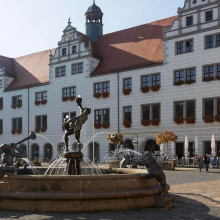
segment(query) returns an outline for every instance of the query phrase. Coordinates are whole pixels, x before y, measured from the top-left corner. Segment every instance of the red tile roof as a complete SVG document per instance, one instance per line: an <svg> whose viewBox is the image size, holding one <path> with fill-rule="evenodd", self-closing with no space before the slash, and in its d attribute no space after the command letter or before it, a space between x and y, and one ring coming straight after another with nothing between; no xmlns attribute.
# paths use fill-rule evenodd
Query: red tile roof
<svg viewBox="0 0 220 220"><path fill-rule="evenodd" d="M139 26L116 32L104 35L93 45L94 49L94 56L99 57L101 61L95 70L91 74L91 76L101 75L107 73L114 72L131 68L149 65L154 64L162 63L163 59L163 43L162 39L163 35L163 28L171 25L174 20L178 17L176 16L153 22Z"/></svg>

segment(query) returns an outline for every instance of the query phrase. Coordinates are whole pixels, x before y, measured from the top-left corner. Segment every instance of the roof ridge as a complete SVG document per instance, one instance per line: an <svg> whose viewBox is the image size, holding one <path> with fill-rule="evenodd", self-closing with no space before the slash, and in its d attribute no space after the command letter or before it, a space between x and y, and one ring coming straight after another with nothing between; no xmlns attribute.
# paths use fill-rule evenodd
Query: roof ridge
<svg viewBox="0 0 220 220"><path fill-rule="evenodd" d="M1 55L0 56L1 57L10 59L14 59L13 58Z"/></svg>
<svg viewBox="0 0 220 220"><path fill-rule="evenodd" d="M135 26L128 28L127 28L120 30L109 33L102 35L103 36L104 36L120 32L132 29L138 27L145 26L143 25L151 24L157 22L159 22L170 19L177 17L179 16L177 15L173 16L172 16L165 18L153 21L143 24Z"/></svg>

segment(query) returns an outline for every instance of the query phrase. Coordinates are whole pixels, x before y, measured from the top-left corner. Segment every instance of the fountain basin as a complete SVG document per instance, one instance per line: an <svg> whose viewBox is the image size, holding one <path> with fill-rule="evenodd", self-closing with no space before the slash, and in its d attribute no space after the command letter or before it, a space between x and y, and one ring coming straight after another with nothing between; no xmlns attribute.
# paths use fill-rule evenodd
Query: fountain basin
<svg viewBox="0 0 220 220"><path fill-rule="evenodd" d="M86 176L44 176L40 175L36 176L9 175L4 177L0 183L0 208L9 210L30 211L55 212L92 212L116 210L124 210L141 208L158 206L167 207L171 207L171 198L161 198L159 194L161 191L156 179L140 179L140 170L133 174L116 174L108 175ZM127 173L130 169L116 169L118 173ZM167 187L169 189L168 184Z"/></svg>

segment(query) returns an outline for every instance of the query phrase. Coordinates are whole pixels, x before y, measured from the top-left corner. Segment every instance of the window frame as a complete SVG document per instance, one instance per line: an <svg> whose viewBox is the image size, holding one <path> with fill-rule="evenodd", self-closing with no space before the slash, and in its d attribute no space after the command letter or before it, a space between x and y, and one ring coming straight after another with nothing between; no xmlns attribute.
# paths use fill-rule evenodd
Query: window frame
<svg viewBox="0 0 220 220"><path fill-rule="evenodd" d="M84 67L84 63L82 62L78 62L80 63L73 63L71 66L71 75L74 75L83 73Z"/></svg>
<svg viewBox="0 0 220 220"><path fill-rule="evenodd" d="M47 114L43 114L45 115L35 115L35 129L42 129L43 128L47 129L48 127L48 125L47 120L48 122L47 118ZM36 120L40 119L39 126L38 128L37 124L38 126L38 121ZM46 117L46 126L44 126L45 124L44 118Z"/></svg>
<svg viewBox="0 0 220 220"><path fill-rule="evenodd" d="M66 76L66 67L64 64L64 66L60 66L55 68L55 78L63 77ZM58 71L59 69L59 73ZM65 71L63 71L64 69Z"/></svg>

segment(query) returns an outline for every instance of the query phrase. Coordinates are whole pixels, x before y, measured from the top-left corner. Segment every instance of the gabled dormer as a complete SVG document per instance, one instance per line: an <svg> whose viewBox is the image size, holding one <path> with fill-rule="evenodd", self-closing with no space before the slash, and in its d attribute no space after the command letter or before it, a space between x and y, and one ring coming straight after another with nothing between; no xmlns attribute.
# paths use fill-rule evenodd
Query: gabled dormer
<svg viewBox="0 0 220 220"><path fill-rule="evenodd" d="M185 3L183 8L178 8L178 17L173 23L172 27L166 30L165 33L165 38L179 37L191 34L194 34L200 31L207 31L212 29L219 28L220 22L220 12L219 14L220 1L218 0L185 0Z"/></svg>
<svg viewBox="0 0 220 220"><path fill-rule="evenodd" d="M50 57L50 64L54 64L56 63L68 61L79 58L85 57L92 54L92 48L90 44L89 38L85 35L77 31L73 26L72 28L70 18L68 21L68 25L63 31L62 38L61 36L61 41L58 42L58 47L55 52L54 57L52 54Z"/></svg>

